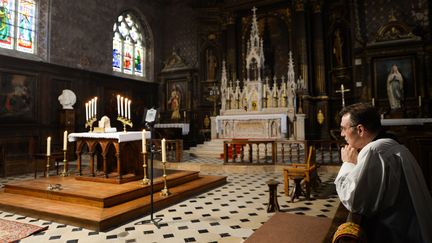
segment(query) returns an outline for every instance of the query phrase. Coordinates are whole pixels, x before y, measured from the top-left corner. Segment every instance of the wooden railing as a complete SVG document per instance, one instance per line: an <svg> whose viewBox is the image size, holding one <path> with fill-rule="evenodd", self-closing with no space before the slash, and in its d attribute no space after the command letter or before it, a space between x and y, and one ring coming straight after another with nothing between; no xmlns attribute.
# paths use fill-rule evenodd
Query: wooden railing
<svg viewBox="0 0 432 243"><path fill-rule="evenodd" d="M236 140L232 140L224 141L224 164L247 164L249 165L254 164L274 164L276 160L276 144L274 140ZM246 153L247 158L244 157Z"/></svg>
<svg viewBox="0 0 432 243"><path fill-rule="evenodd" d="M305 163L307 156L305 149L312 144L316 149L316 163L320 165L332 165L341 164L340 151L341 143L334 140L307 140L302 141L294 140L277 140L236 139L224 141L224 163L227 164L263 165L268 164L280 164L301 163Z"/></svg>

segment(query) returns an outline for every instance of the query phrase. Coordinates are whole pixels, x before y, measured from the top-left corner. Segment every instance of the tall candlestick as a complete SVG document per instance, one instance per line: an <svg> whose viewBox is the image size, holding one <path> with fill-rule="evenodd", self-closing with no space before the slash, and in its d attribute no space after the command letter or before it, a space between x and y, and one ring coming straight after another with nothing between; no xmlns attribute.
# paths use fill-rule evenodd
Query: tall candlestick
<svg viewBox="0 0 432 243"><path fill-rule="evenodd" d="M124 116L123 107L124 101L124 97L121 97L120 100L120 105L121 109L120 114L122 116Z"/></svg>
<svg viewBox="0 0 432 243"><path fill-rule="evenodd" d="M373 97L371 101L373 107L375 107L375 102Z"/></svg>
<svg viewBox="0 0 432 243"><path fill-rule="evenodd" d="M66 131L64 131L63 142L63 150L67 150L67 140L68 132Z"/></svg>
<svg viewBox="0 0 432 243"><path fill-rule="evenodd" d="M117 108L118 116L120 116L120 95L117 95Z"/></svg>
<svg viewBox="0 0 432 243"><path fill-rule="evenodd" d="M89 120L89 113L88 106L89 106L88 102L85 103L86 117L86 121Z"/></svg>
<svg viewBox="0 0 432 243"><path fill-rule="evenodd" d="M46 155L49 156L51 155L51 137L48 137L47 140L47 150Z"/></svg>
<svg viewBox="0 0 432 243"><path fill-rule="evenodd" d="M422 105L422 97L420 96L418 96L418 106L421 107Z"/></svg>
<svg viewBox="0 0 432 243"><path fill-rule="evenodd" d="M146 137L145 135L146 131L144 128L142 131L142 152L145 153L146 153Z"/></svg>
<svg viewBox="0 0 432 243"><path fill-rule="evenodd" d="M163 138L161 142L162 152L162 162L166 162L166 142L165 138L164 139Z"/></svg>
<svg viewBox="0 0 432 243"><path fill-rule="evenodd" d="M128 100L128 117L129 121L131 118L131 114L130 110L131 106L131 100Z"/></svg>

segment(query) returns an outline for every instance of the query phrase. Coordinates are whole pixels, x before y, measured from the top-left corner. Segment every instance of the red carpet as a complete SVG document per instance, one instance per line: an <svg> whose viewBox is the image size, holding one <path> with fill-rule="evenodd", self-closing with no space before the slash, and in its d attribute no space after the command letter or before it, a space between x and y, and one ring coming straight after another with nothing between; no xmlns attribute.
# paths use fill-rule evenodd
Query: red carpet
<svg viewBox="0 0 432 243"><path fill-rule="evenodd" d="M42 227L29 224L23 223L1 219L0 220L0 243L7 242L13 242L19 240L28 236L34 233L44 230L48 228L48 226Z"/></svg>

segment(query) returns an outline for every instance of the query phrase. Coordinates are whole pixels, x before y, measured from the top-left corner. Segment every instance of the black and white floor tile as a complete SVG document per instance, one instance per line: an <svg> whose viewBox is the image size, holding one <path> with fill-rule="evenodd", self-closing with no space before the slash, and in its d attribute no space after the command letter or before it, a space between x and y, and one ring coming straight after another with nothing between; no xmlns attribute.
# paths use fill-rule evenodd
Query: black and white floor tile
<svg viewBox="0 0 432 243"><path fill-rule="evenodd" d="M281 182L278 188L278 200L281 210L289 213L307 215L319 217L333 217L339 204L333 182L336 174L330 173L320 173L322 183L316 192L313 191L311 200L307 201L303 198L292 203L290 198L283 193L283 177L281 173L273 172L261 172L257 173L214 173L214 175L227 175L227 184L159 211L153 214L155 221L159 220L159 228L152 223L144 222L150 219L150 215L144 216L106 232L97 232L81 228L5 212L0 212L0 218L38 225L49 226L47 230L33 235L20 241L32 243L42 242L47 243L65 242L69 243L78 242L120 242L124 243L145 242L242 242L271 217L274 213L267 213L267 205L269 197L267 181L273 179ZM1 185L16 180L28 179L31 175L11 178L0 178Z"/></svg>

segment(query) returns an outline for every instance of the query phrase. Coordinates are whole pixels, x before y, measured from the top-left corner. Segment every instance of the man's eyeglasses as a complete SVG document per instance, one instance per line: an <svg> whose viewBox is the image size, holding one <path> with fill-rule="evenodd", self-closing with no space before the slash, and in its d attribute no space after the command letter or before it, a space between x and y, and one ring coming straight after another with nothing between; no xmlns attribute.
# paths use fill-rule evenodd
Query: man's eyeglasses
<svg viewBox="0 0 432 243"><path fill-rule="evenodd" d="M359 125L354 125L346 127L340 126L340 130L343 131L349 130L348 129L353 127L357 127Z"/></svg>

